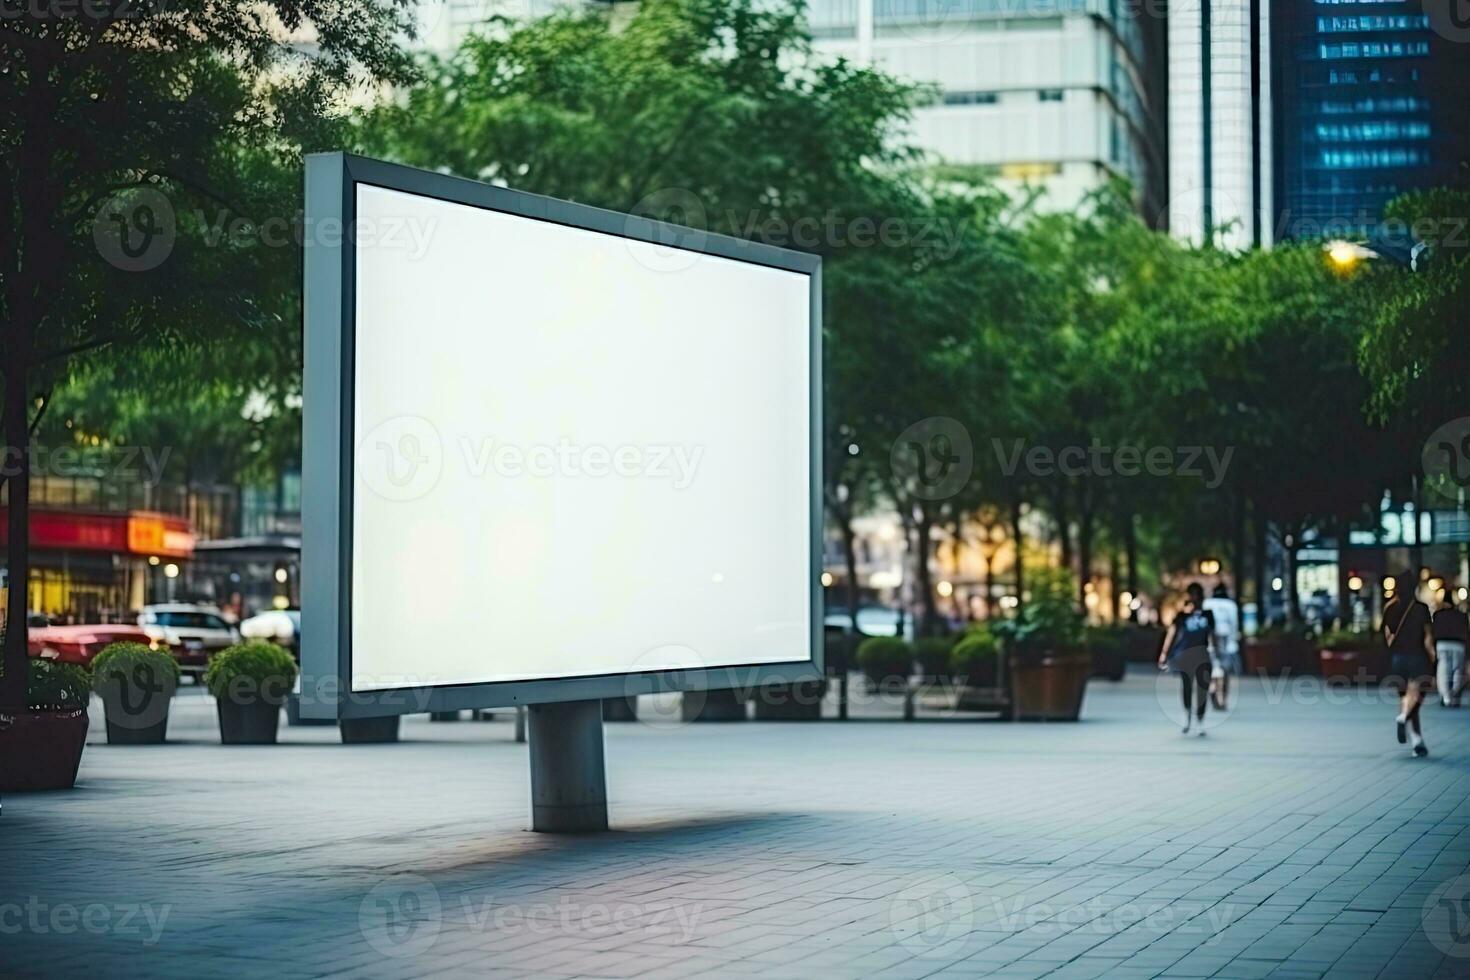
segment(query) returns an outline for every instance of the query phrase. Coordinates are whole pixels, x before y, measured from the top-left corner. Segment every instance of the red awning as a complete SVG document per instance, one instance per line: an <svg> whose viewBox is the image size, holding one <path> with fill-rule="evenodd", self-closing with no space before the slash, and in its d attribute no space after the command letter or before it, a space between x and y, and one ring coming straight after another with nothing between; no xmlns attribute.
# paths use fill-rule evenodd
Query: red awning
<svg viewBox="0 0 1470 980"><path fill-rule="evenodd" d="M189 522L183 518L150 512L98 513L35 509L30 512L30 544L33 549L101 552L148 557L190 558L194 554L195 535ZM6 508L0 508L0 544L7 542Z"/></svg>

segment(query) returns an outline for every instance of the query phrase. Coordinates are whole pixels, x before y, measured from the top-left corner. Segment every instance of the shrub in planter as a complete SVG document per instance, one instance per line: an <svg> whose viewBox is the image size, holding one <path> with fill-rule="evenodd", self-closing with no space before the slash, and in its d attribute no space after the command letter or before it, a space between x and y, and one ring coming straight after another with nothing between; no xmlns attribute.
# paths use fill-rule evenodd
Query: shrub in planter
<svg viewBox="0 0 1470 980"><path fill-rule="evenodd" d="M967 631L954 645L950 653L949 672L955 679L971 686L993 688L1000 684L999 664L1001 653L998 640L988 627L980 626Z"/></svg>
<svg viewBox="0 0 1470 980"><path fill-rule="evenodd" d="M871 683L877 687L892 686L896 687L906 683L912 671L913 661L913 650L907 642L897 637L872 637L863 641L857 648L856 657L859 667Z"/></svg>
<svg viewBox="0 0 1470 980"><path fill-rule="evenodd" d="M1061 570L1040 570L1031 576L1030 596L1020 607L1015 618L999 622L993 627L1009 660L1012 717L1016 720L1078 720L1092 666L1091 657L1084 645L1084 619L1075 602L1076 588L1070 575Z"/></svg>
<svg viewBox="0 0 1470 980"><path fill-rule="evenodd" d="M1388 656L1379 635L1372 631L1334 630L1322 636L1319 656L1321 673L1326 678L1340 678L1359 683L1376 684L1389 673Z"/></svg>
<svg viewBox="0 0 1470 980"><path fill-rule="evenodd" d="M230 647L214 656L205 671L205 684L217 701L222 744L275 744L280 710L289 695L297 673L296 662L285 648L266 641L251 641Z"/></svg>
<svg viewBox="0 0 1470 980"><path fill-rule="evenodd" d="M120 642L107 645L92 662L92 686L104 705L107 737L109 744L162 744L165 740L170 702L178 686L179 672L177 661L168 653L152 649L140 643Z"/></svg>
<svg viewBox="0 0 1470 980"><path fill-rule="evenodd" d="M92 683L87 671L75 665L34 658L28 660L27 689L27 712L16 715L8 724L0 725L0 791L19 791L65 789L74 786L88 728L87 704Z"/></svg>
<svg viewBox="0 0 1470 980"><path fill-rule="evenodd" d="M1263 630L1247 640L1244 647L1245 667L1248 673L1265 674L1300 673L1311 673L1319 669L1316 652L1311 638L1302 627L1273 626Z"/></svg>
<svg viewBox="0 0 1470 980"><path fill-rule="evenodd" d="M1130 639L1128 627L1120 625L1109 626L1089 627L1085 630L1084 641L1086 647L1092 656L1094 676L1120 682L1125 677Z"/></svg>
<svg viewBox="0 0 1470 980"><path fill-rule="evenodd" d="M926 679L937 680L947 675L950 668L950 655L957 639L952 636L927 636L919 639L913 645L914 657L918 664L920 671Z"/></svg>

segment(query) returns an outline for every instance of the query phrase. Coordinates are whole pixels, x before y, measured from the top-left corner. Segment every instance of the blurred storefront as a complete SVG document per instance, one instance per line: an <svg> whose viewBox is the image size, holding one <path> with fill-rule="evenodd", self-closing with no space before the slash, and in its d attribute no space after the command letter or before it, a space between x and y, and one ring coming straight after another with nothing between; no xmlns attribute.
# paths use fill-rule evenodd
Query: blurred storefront
<svg viewBox="0 0 1470 980"><path fill-rule="evenodd" d="M64 622L127 622L146 601L167 590L180 573L180 564L193 556L196 536L188 519L149 511L93 512L33 507L30 518L31 566L27 585L28 607ZM4 507L0 507L0 545L7 543Z"/></svg>

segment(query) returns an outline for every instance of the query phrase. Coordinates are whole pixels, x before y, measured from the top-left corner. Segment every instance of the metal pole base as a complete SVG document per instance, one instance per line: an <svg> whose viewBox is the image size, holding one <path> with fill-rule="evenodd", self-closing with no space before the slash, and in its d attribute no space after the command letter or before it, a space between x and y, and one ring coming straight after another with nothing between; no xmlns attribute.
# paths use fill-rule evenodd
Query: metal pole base
<svg viewBox="0 0 1470 980"><path fill-rule="evenodd" d="M608 826L602 707L600 699L529 706L528 717L533 831L549 833L586 833L606 831Z"/></svg>

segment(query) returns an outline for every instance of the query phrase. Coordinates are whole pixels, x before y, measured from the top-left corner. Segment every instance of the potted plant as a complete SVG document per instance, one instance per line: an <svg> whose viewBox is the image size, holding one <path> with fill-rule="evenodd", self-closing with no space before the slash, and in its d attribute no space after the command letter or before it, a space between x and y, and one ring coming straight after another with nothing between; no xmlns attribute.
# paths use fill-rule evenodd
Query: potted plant
<svg viewBox="0 0 1470 980"><path fill-rule="evenodd" d="M1282 631L1280 627L1271 626L1262 630L1253 636L1246 638L1243 645L1244 670L1249 674L1274 675L1281 673L1283 664L1282 647Z"/></svg>
<svg viewBox="0 0 1470 980"><path fill-rule="evenodd" d="M339 732L342 744L372 744L395 743L399 741L400 715L390 715L360 718L339 718Z"/></svg>
<svg viewBox="0 0 1470 980"><path fill-rule="evenodd" d="M27 711L0 721L0 791L20 791L66 789L74 786L89 724L86 710L91 687L87 671L75 665L36 658L28 660L27 691Z"/></svg>
<svg viewBox="0 0 1470 980"><path fill-rule="evenodd" d="M993 627L1006 653L1010 678L1012 720L1078 721L1087 683L1092 671L1092 659L1084 644L1084 620L1074 601L1075 588L1067 572L1040 570L1032 577L1030 598L1023 602L1014 619L1001 621Z"/></svg>
<svg viewBox="0 0 1470 980"><path fill-rule="evenodd" d="M906 687L912 671L913 652L908 642L898 637L870 637L859 644L856 653L858 667L875 690L898 690Z"/></svg>
<svg viewBox="0 0 1470 980"><path fill-rule="evenodd" d="M1317 656L1305 628L1276 625L1265 629L1245 641L1244 657L1246 672L1267 675L1316 672L1317 667Z"/></svg>
<svg viewBox="0 0 1470 980"><path fill-rule="evenodd" d="M1144 625L1136 623L1128 623L1122 627L1125 644L1125 657L1130 662L1154 665L1160 652L1165 632L1162 627L1155 625Z"/></svg>
<svg viewBox="0 0 1470 980"><path fill-rule="evenodd" d="M805 681L764 685L751 692L755 719L773 721L819 721L822 717L822 703L827 690L827 681L825 677Z"/></svg>
<svg viewBox="0 0 1470 980"><path fill-rule="evenodd" d="M1322 637L1319 655L1321 674L1328 679L1340 678L1359 683L1376 684L1389 672L1386 653L1381 638L1372 630L1340 630L1329 631Z"/></svg>
<svg viewBox="0 0 1470 980"><path fill-rule="evenodd" d="M1002 667L1002 657L999 641L987 625L979 625L966 631L953 646L950 655L949 674L960 687L956 701L959 710L1002 711L1009 709L1009 696Z"/></svg>
<svg viewBox="0 0 1470 980"><path fill-rule="evenodd" d="M914 657L925 680L931 683L942 682L950 673L950 654L956 642L956 636L927 636L919 639L914 643Z"/></svg>
<svg viewBox="0 0 1470 980"><path fill-rule="evenodd" d="M205 673L205 682L210 693L216 698L222 744L275 744L280 710L290 691L297 673L297 666L289 652L276 644L264 641L251 641L229 647L212 657Z"/></svg>
<svg viewBox="0 0 1470 980"><path fill-rule="evenodd" d="M1100 677L1113 681L1120 681L1125 677L1130 639L1127 626L1119 625L1087 627L1084 637L1085 644L1092 657L1093 665L1093 676Z"/></svg>
<svg viewBox="0 0 1470 980"><path fill-rule="evenodd" d="M176 659L167 653L136 642L109 643L92 662L92 684L104 707L108 744L160 744L165 741L170 703L178 686L179 670Z"/></svg>

